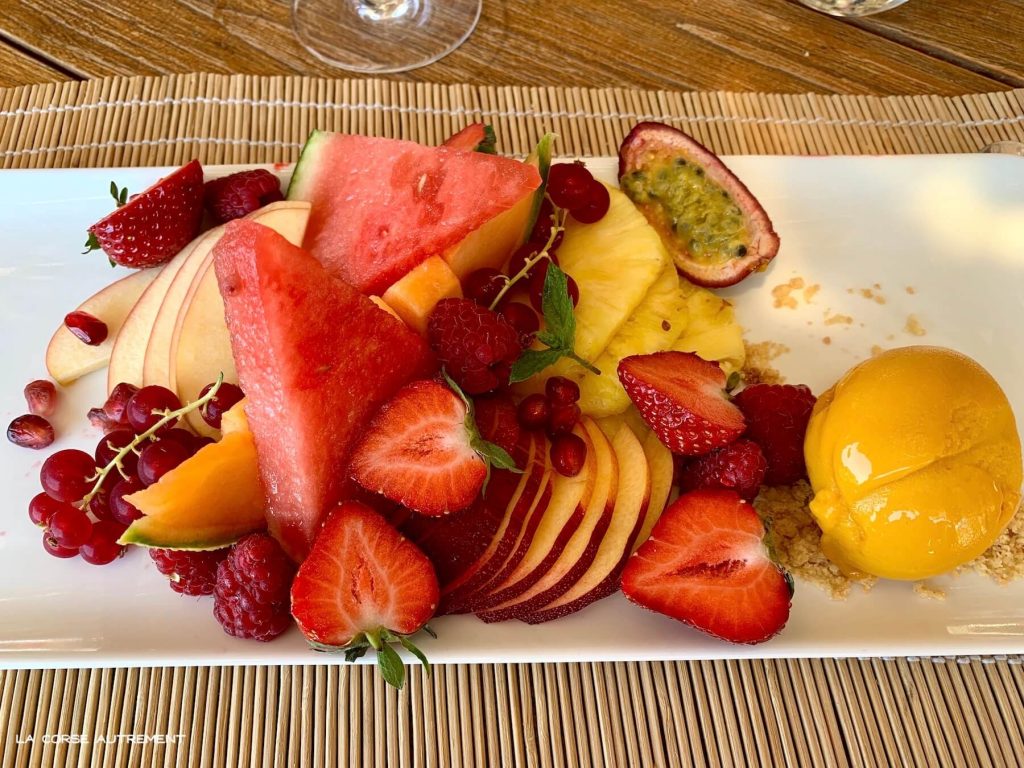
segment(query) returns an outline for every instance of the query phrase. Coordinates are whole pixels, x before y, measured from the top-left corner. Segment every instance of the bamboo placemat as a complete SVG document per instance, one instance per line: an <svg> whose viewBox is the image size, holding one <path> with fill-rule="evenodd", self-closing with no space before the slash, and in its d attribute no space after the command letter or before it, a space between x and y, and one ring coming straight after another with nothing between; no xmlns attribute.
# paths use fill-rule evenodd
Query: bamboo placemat
<svg viewBox="0 0 1024 768"><path fill-rule="evenodd" d="M401 694L384 686L372 668L311 666L30 671L0 672L0 766L287 766L312 765L513 766L1018 765L1024 762L1024 666L1019 658L742 661L730 662L456 666L438 667L430 680L416 670ZM449 86L363 81L187 75L40 85L0 91L0 163L4 167L67 167L178 164L196 155L208 163L288 162L313 127L437 142L468 122L482 118L495 125L504 151L523 154L546 129L560 133L562 154L611 155L625 131L638 120L661 120L679 125L722 154L971 153L996 140L1024 140L1024 90L950 98L924 96L893 98Z"/></svg>

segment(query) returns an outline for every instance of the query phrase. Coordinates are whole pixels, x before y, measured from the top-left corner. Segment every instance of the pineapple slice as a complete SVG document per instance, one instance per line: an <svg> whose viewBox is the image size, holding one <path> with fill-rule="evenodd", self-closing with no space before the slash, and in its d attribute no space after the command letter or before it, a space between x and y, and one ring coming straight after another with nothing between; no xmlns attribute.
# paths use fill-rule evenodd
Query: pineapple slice
<svg viewBox="0 0 1024 768"><path fill-rule="evenodd" d="M611 340L595 364L601 372L600 376L588 373L579 380L581 395L579 404L583 413L599 418L621 413L631 404L618 378L617 369L620 360L630 355L643 354L669 349L683 333L687 323L688 309L686 296L682 293L674 264L668 263L644 299Z"/></svg>
<svg viewBox="0 0 1024 768"><path fill-rule="evenodd" d="M718 362L727 375L742 368L746 357L741 327L736 321L732 304L704 288L691 284L684 278L679 278L680 289L686 297L689 314L688 324L684 332L672 346L673 350L695 353L705 360Z"/></svg>
<svg viewBox="0 0 1024 768"><path fill-rule="evenodd" d="M608 213L595 224L581 224L569 217L564 238L557 251L559 262L563 270L575 280L580 290L580 299L575 311L577 326L574 351L587 361L597 360L615 334L644 298L671 259L659 236L625 194L614 188L609 188L611 201Z"/></svg>

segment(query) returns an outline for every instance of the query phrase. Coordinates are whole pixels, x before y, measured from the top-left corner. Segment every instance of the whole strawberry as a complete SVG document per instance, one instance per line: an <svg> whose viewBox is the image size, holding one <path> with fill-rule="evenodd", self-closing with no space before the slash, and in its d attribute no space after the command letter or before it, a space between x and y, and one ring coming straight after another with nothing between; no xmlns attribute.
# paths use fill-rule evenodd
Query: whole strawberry
<svg viewBox="0 0 1024 768"><path fill-rule="evenodd" d="M270 203L284 199L279 180L274 174L265 169L252 169L209 181L205 185L205 205L212 218L218 223L222 223L245 216Z"/></svg>
<svg viewBox="0 0 1024 768"><path fill-rule="evenodd" d="M682 461L679 476L680 491L687 492L700 489L713 489L732 490L746 500L752 500L757 494L765 477L767 463L758 444L748 439L740 439L704 456Z"/></svg>
<svg viewBox="0 0 1024 768"><path fill-rule="evenodd" d="M128 199L126 190L117 191L116 185L112 184L112 192L120 207L88 228L87 252L101 248L113 263L128 267L139 268L156 266L169 260L199 234L203 212L203 170L198 160L194 160L170 175L160 180L143 192Z"/></svg>
<svg viewBox="0 0 1024 768"><path fill-rule="evenodd" d="M237 637L268 641L283 633L291 623L289 608L289 594L296 568L276 540L265 534L251 534L234 545L228 555L217 567L214 614L226 633Z"/></svg>
<svg viewBox="0 0 1024 768"><path fill-rule="evenodd" d="M734 399L735 405L742 411L747 423L746 437L760 446L768 465L764 480L766 485L786 485L794 483L806 476L806 470L803 447L806 430L816 399L809 388L803 385L779 385L757 384L742 390Z"/></svg>
<svg viewBox="0 0 1024 768"><path fill-rule="evenodd" d="M511 367L522 351L519 334L501 315L465 298L450 298L439 301L429 318L427 333L429 343L447 372L465 393L472 395L487 393L508 385Z"/></svg>

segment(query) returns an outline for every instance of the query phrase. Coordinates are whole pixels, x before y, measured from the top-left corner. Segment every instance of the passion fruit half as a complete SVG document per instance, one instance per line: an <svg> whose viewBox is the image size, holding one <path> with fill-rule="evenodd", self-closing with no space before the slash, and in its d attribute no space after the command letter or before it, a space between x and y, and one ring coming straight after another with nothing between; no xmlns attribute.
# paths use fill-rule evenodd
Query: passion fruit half
<svg viewBox="0 0 1024 768"><path fill-rule="evenodd" d="M723 287L736 284L753 271L763 270L778 252L780 240L765 210L742 182L709 150L687 134L662 123L644 122L636 125L621 144L619 152L619 182L622 189L658 232L674 259L678 270L694 284L710 287Z"/></svg>

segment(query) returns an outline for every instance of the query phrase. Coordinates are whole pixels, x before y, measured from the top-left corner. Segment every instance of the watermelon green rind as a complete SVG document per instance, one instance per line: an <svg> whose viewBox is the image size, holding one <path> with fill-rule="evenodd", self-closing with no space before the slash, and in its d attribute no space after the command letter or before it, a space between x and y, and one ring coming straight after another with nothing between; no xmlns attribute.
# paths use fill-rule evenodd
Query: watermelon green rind
<svg viewBox="0 0 1024 768"><path fill-rule="evenodd" d="M313 130L308 137L300 153L299 159L294 167L291 179L285 196L289 200L306 200L307 190L316 163L315 159L322 144L329 139L331 133L319 130Z"/></svg>

